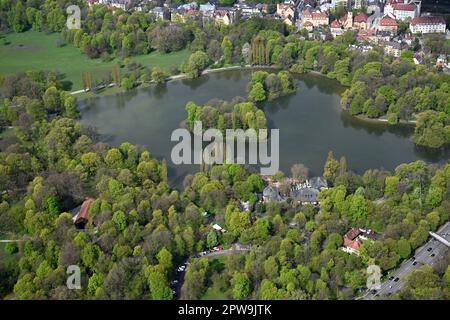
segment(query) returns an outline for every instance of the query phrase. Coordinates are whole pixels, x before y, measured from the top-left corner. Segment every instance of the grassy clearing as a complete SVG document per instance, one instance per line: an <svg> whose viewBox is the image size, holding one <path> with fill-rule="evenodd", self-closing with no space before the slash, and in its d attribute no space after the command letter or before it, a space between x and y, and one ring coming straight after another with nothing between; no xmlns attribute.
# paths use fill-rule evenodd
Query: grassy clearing
<svg viewBox="0 0 450 320"><path fill-rule="evenodd" d="M61 39L61 35L56 33L48 34L32 31L28 31L23 33L10 33L5 36L6 45L0 42L0 73L7 74L23 71L32 70L48 70L59 71L67 85L68 90L73 91L81 89L81 73L84 71L91 71L95 78L101 79L104 75L111 71L113 65L117 62L117 58L111 61L105 62L100 59L90 59L78 49L69 44L65 45L61 47L57 47L57 41ZM145 66L150 67L159 66L164 72L169 72L172 66L179 66L190 54L188 50L181 51L167 54L162 54L158 52L153 52L147 55L129 57L133 60L140 63Z"/></svg>

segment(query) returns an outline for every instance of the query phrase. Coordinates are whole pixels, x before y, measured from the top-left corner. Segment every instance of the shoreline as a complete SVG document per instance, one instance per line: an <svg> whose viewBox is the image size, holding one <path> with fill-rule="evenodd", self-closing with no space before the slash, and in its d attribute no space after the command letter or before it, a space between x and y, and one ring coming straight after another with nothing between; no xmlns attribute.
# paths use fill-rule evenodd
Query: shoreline
<svg viewBox="0 0 450 320"><path fill-rule="evenodd" d="M108 96L119 93L123 93L127 92L116 85L115 83L111 83L101 88L106 90L97 94L94 93L93 96L81 97L76 96L83 94L91 94L91 92L83 89L71 92L69 93L75 96L80 100L91 98ZM236 65L234 66L230 66L203 70L199 77L201 77L212 73L236 70L267 69L280 69L280 67L271 65L272 66L258 66L246 65L244 66ZM363 115L350 115L362 121L376 123L381 123L391 125L403 124L406 125L415 125L418 120L399 120L399 122L395 124L390 124L387 118L369 118ZM183 73L177 75L169 76L165 79L165 83L181 80L189 79L188 74ZM157 83L153 80L151 81L139 84L139 85L133 89L142 89ZM312 70L309 70L303 73L304 75L309 73L329 78L326 75L318 71ZM340 105L342 111L348 111ZM116 89L116 92L111 92L111 89ZM299 73L291 73L295 75Z"/></svg>
<svg viewBox="0 0 450 320"><path fill-rule="evenodd" d="M207 69L203 70L199 77L213 73L227 71L238 70L261 69L281 69L276 66L258 66L246 65L244 66L236 65L234 66L230 66L218 68L211 69ZM116 83L111 83L103 86L100 90L106 90L96 94L95 92L92 97L99 97L116 94L117 93L123 93L127 91L118 87ZM189 79L188 74L183 73L177 75L169 76L166 78L164 83L180 80ZM91 98L91 96L85 97L78 97L78 95L87 94L93 93L89 90L87 91L83 89L70 92L68 93L75 96L81 100ZM145 88L151 85L157 83L153 80L147 82L142 82L137 86L132 89L138 89ZM119 92L113 92L107 91L111 89L119 89Z"/></svg>

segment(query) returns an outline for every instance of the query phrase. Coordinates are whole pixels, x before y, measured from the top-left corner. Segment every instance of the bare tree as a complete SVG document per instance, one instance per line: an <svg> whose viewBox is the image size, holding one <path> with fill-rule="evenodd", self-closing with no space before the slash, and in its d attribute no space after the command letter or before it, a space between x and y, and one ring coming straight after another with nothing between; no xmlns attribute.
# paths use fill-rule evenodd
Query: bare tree
<svg viewBox="0 0 450 320"><path fill-rule="evenodd" d="M308 178L309 174L309 169L304 165L300 163L298 164L294 164L291 168L292 177L295 179L302 181L306 180Z"/></svg>

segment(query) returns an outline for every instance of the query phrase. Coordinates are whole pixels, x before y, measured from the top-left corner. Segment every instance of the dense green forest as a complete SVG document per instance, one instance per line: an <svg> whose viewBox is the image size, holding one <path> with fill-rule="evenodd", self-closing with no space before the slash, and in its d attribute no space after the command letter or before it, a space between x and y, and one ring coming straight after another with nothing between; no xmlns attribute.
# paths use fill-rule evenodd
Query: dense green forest
<svg viewBox="0 0 450 320"><path fill-rule="evenodd" d="M14 75L17 85L12 93L10 86L2 86L2 125L13 127L2 132L0 160L1 181L0 223L2 235L24 241L7 245L2 254L9 256L0 263L1 295L23 299L59 298L173 299L170 281L176 277L175 267L194 254L218 243L226 247L236 242L253 245L250 253L231 255L217 262L193 258L187 269L181 292L183 298L201 298L209 289L237 299L253 298L268 299L351 299L365 286L367 264L374 261L385 271L392 269L428 239L428 230L435 230L450 217L450 165L436 166L419 161L398 166L394 173L372 169L359 176L347 168L345 159L336 160L330 152L324 168L324 176L332 187L320 193L321 208L292 201L260 203L256 194L264 189L265 183L260 176L239 165L206 166L203 171L186 177L182 191L172 190L168 184L166 162L153 159L150 152L127 143L112 147L98 141L94 131L79 124L73 98L63 91L52 73L31 73ZM449 299L449 269L444 261L433 269L424 267L412 275L401 295L411 299L422 298L432 283L434 299ZM383 236L379 241L363 243L360 256L350 255L341 250L342 236L351 227L371 228ZM88 196L95 199L89 211L92 221L83 232L75 228L70 212ZM79 265L82 271L82 290L70 290L65 286L67 265ZM211 229L212 222L220 224L228 231L221 233ZM241 208L241 201L249 201L254 210L246 211ZM280 173L272 177L287 185L284 174Z"/></svg>

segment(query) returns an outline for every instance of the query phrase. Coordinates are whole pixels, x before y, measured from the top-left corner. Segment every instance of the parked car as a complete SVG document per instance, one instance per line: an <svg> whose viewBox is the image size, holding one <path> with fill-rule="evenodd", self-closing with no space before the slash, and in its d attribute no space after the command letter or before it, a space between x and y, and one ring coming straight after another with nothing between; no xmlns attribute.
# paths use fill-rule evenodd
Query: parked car
<svg viewBox="0 0 450 320"><path fill-rule="evenodd" d="M430 247L426 250L429 252L433 251L432 250L432 247Z"/></svg>
<svg viewBox="0 0 450 320"><path fill-rule="evenodd" d="M394 282L398 282L399 281L399 277L396 277L394 280Z"/></svg>

